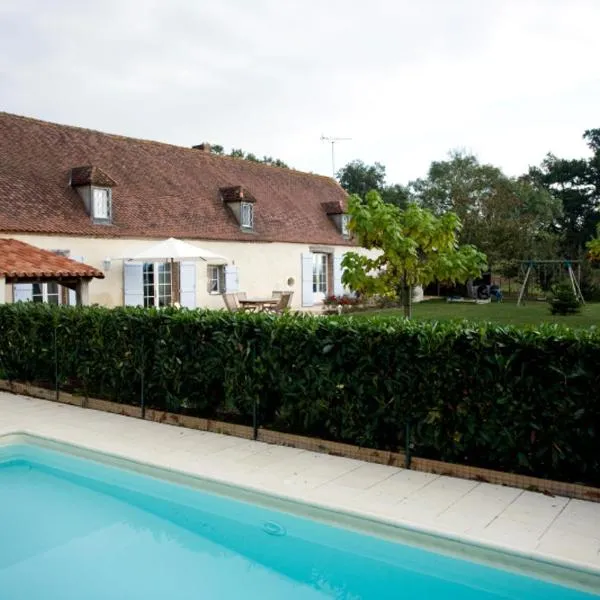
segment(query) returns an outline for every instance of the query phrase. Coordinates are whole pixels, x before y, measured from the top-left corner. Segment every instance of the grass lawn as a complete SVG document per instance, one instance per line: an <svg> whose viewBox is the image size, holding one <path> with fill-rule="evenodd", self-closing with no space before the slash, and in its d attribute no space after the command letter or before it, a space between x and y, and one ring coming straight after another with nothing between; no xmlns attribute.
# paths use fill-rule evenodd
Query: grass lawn
<svg viewBox="0 0 600 600"><path fill-rule="evenodd" d="M505 301L501 303L480 304L462 303L449 303L444 300L430 300L413 305L413 318L425 320L445 320L466 319L472 321L487 321L502 324L524 326L545 323L556 323L573 328L586 328L592 326L600 326L600 303L588 304L583 307L580 314L568 316L554 316L550 314L548 303L531 301L524 305L518 307L515 301ZM392 309L377 309L361 312L351 313L352 317L361 318L377 315L382 316L398 317L403 315L402 309L394 308Z"/></svg>

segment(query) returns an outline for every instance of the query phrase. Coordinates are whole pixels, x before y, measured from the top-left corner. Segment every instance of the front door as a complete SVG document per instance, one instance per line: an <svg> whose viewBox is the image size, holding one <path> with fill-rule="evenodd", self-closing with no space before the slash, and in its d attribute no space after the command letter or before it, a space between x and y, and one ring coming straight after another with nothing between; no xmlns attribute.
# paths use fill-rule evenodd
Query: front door
<svg viewBox="0 0 600 600"><path fill-rule="evenodd" d="M171 263L144 263L143 268L143 295L144 307L163 307L172 305L172 282Z"/></svg>

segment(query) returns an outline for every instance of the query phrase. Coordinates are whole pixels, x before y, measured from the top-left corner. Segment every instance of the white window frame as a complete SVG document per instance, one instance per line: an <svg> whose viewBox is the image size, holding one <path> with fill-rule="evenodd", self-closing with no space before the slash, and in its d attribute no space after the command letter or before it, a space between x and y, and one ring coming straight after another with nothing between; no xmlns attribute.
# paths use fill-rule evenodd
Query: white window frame
<svg viewBox="0 0 600 600"><path fill-rule="evenodd" d="M221 294L225 292L225 269L224 265L208 265L207 270L208 290L209 294Z"/></svg>
<svg viewBox="0 0 600 600"><path fill-rule="evenodd" d="M91 199L92 209L92 219L105 222L111 220L111 214L112 196L110 188L96 187L92 187ZM102 210L97 210L99 206L96 197L97 193L101 193L105 196L99 201L103 203L105 198L105 203Z"/></svg>
<svg viewBox="0 0 600 600"><path fill-rule="evenodd" d="M170 262L149 262L143 264L142 274L143 294L143 304L145 308L154 307L158 308L172 305L173 301L173 274ZM161 270L169 276L167 282L161 282L160 279ZM152 282L149 282L147 276L152 270Z"/></svg>
<svg viewBox="0 0 600 600"><path fill-rule="evenodd" d="M341 232L344 237L349 237L350 235L349 224L350 219L350 215L346 214L342 214L341 217Z"/></svg>
<svg viewBox="0 0 600 600"><path fill-rule="evenodd" d="M61 290L61 286L56 282L37 283L33 282L32 287L31 298L32 302L39 302L47 304L62 304L61 300L62 296ZM56 298L56 302L49 302L50 297ZM49 286L56 286L56 291L49 289ZM39 293L36 293L36 286L39 286Z"/></svg>
<svg viewBox="0 0 600 600"><path fill-rule="evenodd" d="M253 229L254 223L253 204L248 202L241 202L240 207L240 224L242 228L247 229Z"/></svg>
<svg viewBox="0 0 600 600"><path fill-rule="evenodd" d="M323 298L329 294L328 285L329 255L325 253L313 253L313 294L323 294Z"/></svg>

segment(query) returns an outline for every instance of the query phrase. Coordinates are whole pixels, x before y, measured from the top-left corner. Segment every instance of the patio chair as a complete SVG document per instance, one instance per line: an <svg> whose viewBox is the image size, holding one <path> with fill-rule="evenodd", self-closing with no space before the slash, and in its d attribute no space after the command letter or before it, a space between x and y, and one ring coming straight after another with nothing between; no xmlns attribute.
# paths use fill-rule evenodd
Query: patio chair
<svg viewBox="0 0 600 600"><path fill-rule="evenodd" d="M278 313L282 313L288 309L291 305L291 300L294 292L289 292L281 292L281 296L279 299L279 301L275 307L273 307L272 312Z"/></svg>
<svg viewBox="0 0 600 600"><path fill-rule="evenodd" d="M222 297L226 307L229 312L236 312L240 310L240 305L239 305L237 297L235 293L224 293Z"/></svg>
<svg viewBox="0 0 600 600"><path fill-rule="evenodd" d="M272 298L275 299L280 299L283 293L282 291L274 291L276 290L272 291Z"/></svg>

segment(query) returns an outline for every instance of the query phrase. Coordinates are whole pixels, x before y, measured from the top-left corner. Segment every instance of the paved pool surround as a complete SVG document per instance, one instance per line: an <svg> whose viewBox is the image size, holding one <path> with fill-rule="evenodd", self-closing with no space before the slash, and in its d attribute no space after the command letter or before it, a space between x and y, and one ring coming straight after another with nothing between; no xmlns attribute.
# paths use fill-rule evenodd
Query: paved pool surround
<svg viewBox="0 0 600 600"><path fill-rule="evenodd" d="M476 546L485 562L513 564L510 558L502 561L502 555L507 552L539 562L547 578L564 569L573 571L573 580L577 582L580 571L583 586L589 590L597 576L600 591L600 503L547 495L515 488L415 471L339 457L148 421L0 392L0 433L8 443L12 438L35 436L126 461L131 461L206 482L206 489L216 486L227 486L220 492L235 495L235 486L251 494L295 504L300 512L322 508L338 522L352 527L354 521L368 531L370 522L374 533L385 533L385 527L396 526L408 542L420 543L427 538L438 541L429 545L451 553L465 554L457 549L464 542Z"/></svg>

